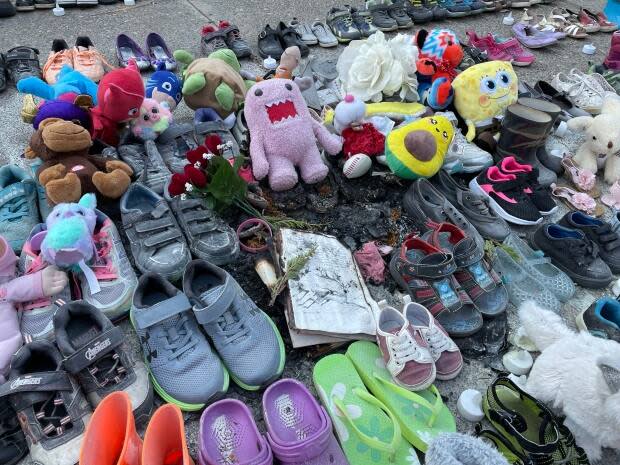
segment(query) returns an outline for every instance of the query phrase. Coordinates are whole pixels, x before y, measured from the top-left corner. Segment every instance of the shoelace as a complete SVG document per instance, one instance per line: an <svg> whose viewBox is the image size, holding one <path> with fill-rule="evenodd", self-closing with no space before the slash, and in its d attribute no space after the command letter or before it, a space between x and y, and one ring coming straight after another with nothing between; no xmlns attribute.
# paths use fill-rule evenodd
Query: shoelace
<svg viewBox="0 0 620 465"><path fill-rule="evenodd" d="M59 68L63 65L68 61L65 56L68 51L64 49L63 51L57 52L49 59L45 62L43 69L43 74L47 73L51 68Z"/></svg>
<svg viewBox="0 0 620 465"><path fill-rule="evenodd" d="M231 39L233 41L238 41L242 40L241 36L240 31L234 29L229 32L229 39Z"/></svg>
<svg viewBox="0 0 620 465"><path fill-rule="evenodd" d="M431 353L436 360L442 353L448 349L450 345L450 341L443 332L442 332L435 326L434 326L426 331L425 337L429 345Z"/></svg>
<svg viewBox="0 0 620 465"><path fill-rule="evenodd" d="M234 310L227 310L217 321L217 322L225 338L226 343L232 344L246 337L249 333L249 329L245 322L245 318L240 318Z"/></svg>
<svg viewBox="0 0 620 465"><path fill-rule="evenodd" d="M112 279L117 278L117 270L115 270L110 254L113 248L113 240L107 232L100 232L92 237L94 241L97 254L97 259L94 265L91 266L96 276L99 280Z"/></svg>
<svg viewBox="0 0 620 465"><path fill-rule="evenodd" d="M571 98L580 99L583 103L583 97L586 97L587 99L596 98L602 99L603 97L600 92L589 83L585 80L578 80L580 81L571 80L572 84L568 88L567 92Z"/></svg>
<svg viewBox="0 0 620 465"><path fill-rule="evenodd" d="M11 222L15 220L20 220L24 217L28 215L28 205L26 197L18 197L20 198L15 198L11 201L4 204L0 207L0 217L3 221L7 221Z"/></svg>
<svg viewBox="0 0 620 465"><path fill-rule="evenodd" d="M120 384L125 378L127 374L127 369L121 362L119 354L115 352L107 354L89 368L89 372L96 381L100 387L104 387L112 382L115 384Z"/></svg>
<svg viewBox="0 0 620 465"><path fill-rule="evenodd" d="M74 54L74 59L76 59L83 65L92 66L96 64L97 58L101 63L101 64L109 69L115 69L115 66L111 65L106 59L104 55L97 50L93 49L84 49L82 50L77 50Z"/></svg>
<svg viewBox="0 0 620 465"><path fill-rule="evenodd" d="M488 206L484 200L479 197L465 196L465 199L469 201L471 206L482 216L490 216L490 211Z"/></svg>
<svg viewBox="0 0 620 465"><path fill-rule="evenodd" d="M224 48L228 48L225 41L223 37L219 36L215 36L209 40L209 46L214 50L218 50Z"/></svg>
<svg viewBox="0 0 620 465"><path fill-rule="evenodd" d="M44 402L35 405L35 416L42 428L42 432L46 437L51 438L62 436L65 432L65 428L71 427L71 417L68 412L61 395L56 392L52 392Z"/></svg>
<svg viewBox="0 0 620 465"><path fill-rule="evenodd" d="M347 15L342 17L341 16L341 20L344 25L348 28L352 27L353 21L353 19L351 15Z"/></svg>
<svg viewBox="0 0 620 465"><path fill-rule="evenodd" d="M197 342L193 337L188 327L188 317L185 315L181 315L174 326L165 330L165 335L166 343L164 348L172 352L168 358L169 362L179 358L183 354L196 346Z"/></svg>
<svg viewBox="0 0 620 465"><path fill-rule="evenodd" d="M420 359L419 348L413 337L408 334L400 334L395 337L391 349L393 358L397 366L404 366L408 361Z"/></svg>

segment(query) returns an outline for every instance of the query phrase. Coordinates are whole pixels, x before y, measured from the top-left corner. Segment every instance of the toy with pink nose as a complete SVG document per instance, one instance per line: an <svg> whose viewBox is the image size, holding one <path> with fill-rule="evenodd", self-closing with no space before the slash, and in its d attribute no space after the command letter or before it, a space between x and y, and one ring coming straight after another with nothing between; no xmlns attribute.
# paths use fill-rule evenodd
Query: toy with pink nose
<svg viewBox="0 0 620 465"><path fill-rule="evenodd" d="M246 94L244 113L250 133L250 154L255 178L260 180L268 176L270 187L277 192L293 188L298 180L297 167L303 181L310 184L321 181L327 176L328 168L322 161L317 142L318 141L329 155L337 155L342 149L342 138L329 132L325 127L311 116L297 83L287 79L272 79L256 83Z"/></svg>
<svg viewBox="0 0 620 465"><path fill-rule="evenodd" d="M161 103L154 99L145 98L141 106L139 116L132 123L132 133L138 138L144 141L149 140L154 140L163 132L167 129L172 121L172 114L167 105Z"/></svg>

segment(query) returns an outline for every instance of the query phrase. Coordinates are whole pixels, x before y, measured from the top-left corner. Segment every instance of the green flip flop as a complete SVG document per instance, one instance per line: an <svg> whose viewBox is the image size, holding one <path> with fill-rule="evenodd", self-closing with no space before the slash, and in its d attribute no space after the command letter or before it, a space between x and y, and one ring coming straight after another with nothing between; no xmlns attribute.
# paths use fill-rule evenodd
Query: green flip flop
<svg viewBox="0 0 620 465"><path fill-rule="evenodd" d="M402 429L403 436L418 449L424 453L427 449L429 443L439 434L456 431L456 424L453 416L443 402L440 394L434 385L427 389L416 392L412 392L395 384L385 365L381 352L376 344L366 341L359 341L350 345L346 355L352 362L363 381L373 395L384 403L395 415Z"/></svg>
<svg viewBox="0 0 620 465"><path fill-rule="evenodd" d="M366 389L351 361L342 354L334 354L323 358L315 366L313 376L315 386L324 405L332 420L342 448L349 462L355 465L420 465L415 449L402 438L399 424L393 413L380 401L371 395Z"/></svg>

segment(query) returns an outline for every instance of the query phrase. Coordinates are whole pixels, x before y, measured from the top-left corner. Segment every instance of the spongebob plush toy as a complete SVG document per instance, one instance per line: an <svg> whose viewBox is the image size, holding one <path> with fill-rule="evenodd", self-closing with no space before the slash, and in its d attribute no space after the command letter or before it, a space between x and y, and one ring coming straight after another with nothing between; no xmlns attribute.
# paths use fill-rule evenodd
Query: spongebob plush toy
<svg viewBox="0 0 620 465"><path fill-rule="evenodd" d="M491 61L472 66L457 76L452 83L454 91L454 105L460 116L465 120L468 130L466 136L468 141L472 141L476 135L476 131L489 126L493 123L493 119L503 115L507 107L517 101L518 95L518 86L517 77L510 62L501 61Z"/></svg>

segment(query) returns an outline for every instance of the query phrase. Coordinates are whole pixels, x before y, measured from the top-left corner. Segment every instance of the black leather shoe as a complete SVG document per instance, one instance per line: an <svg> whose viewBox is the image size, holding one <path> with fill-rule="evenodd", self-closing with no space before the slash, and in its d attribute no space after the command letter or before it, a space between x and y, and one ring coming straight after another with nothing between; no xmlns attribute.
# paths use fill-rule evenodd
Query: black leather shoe
<svg viewBox="0 0 620 465"><path fill-rule="evenodd" d="M282 22L280 22L277 29L283 48L285 49L289 47L295 46L299 47L300 52L302 57L306 57L309 53L309 48L306 44L302 42L301 37L293 28L287 26Z"/></svg>
<svg viewBox="0 0 620 465"><path fill-rule="evenodd" d="M267 24L258 37L258 47L260 56L263 58L271 57L277 60L279 60L284 51L280 38L279 32L268 25Z"/></svg>

